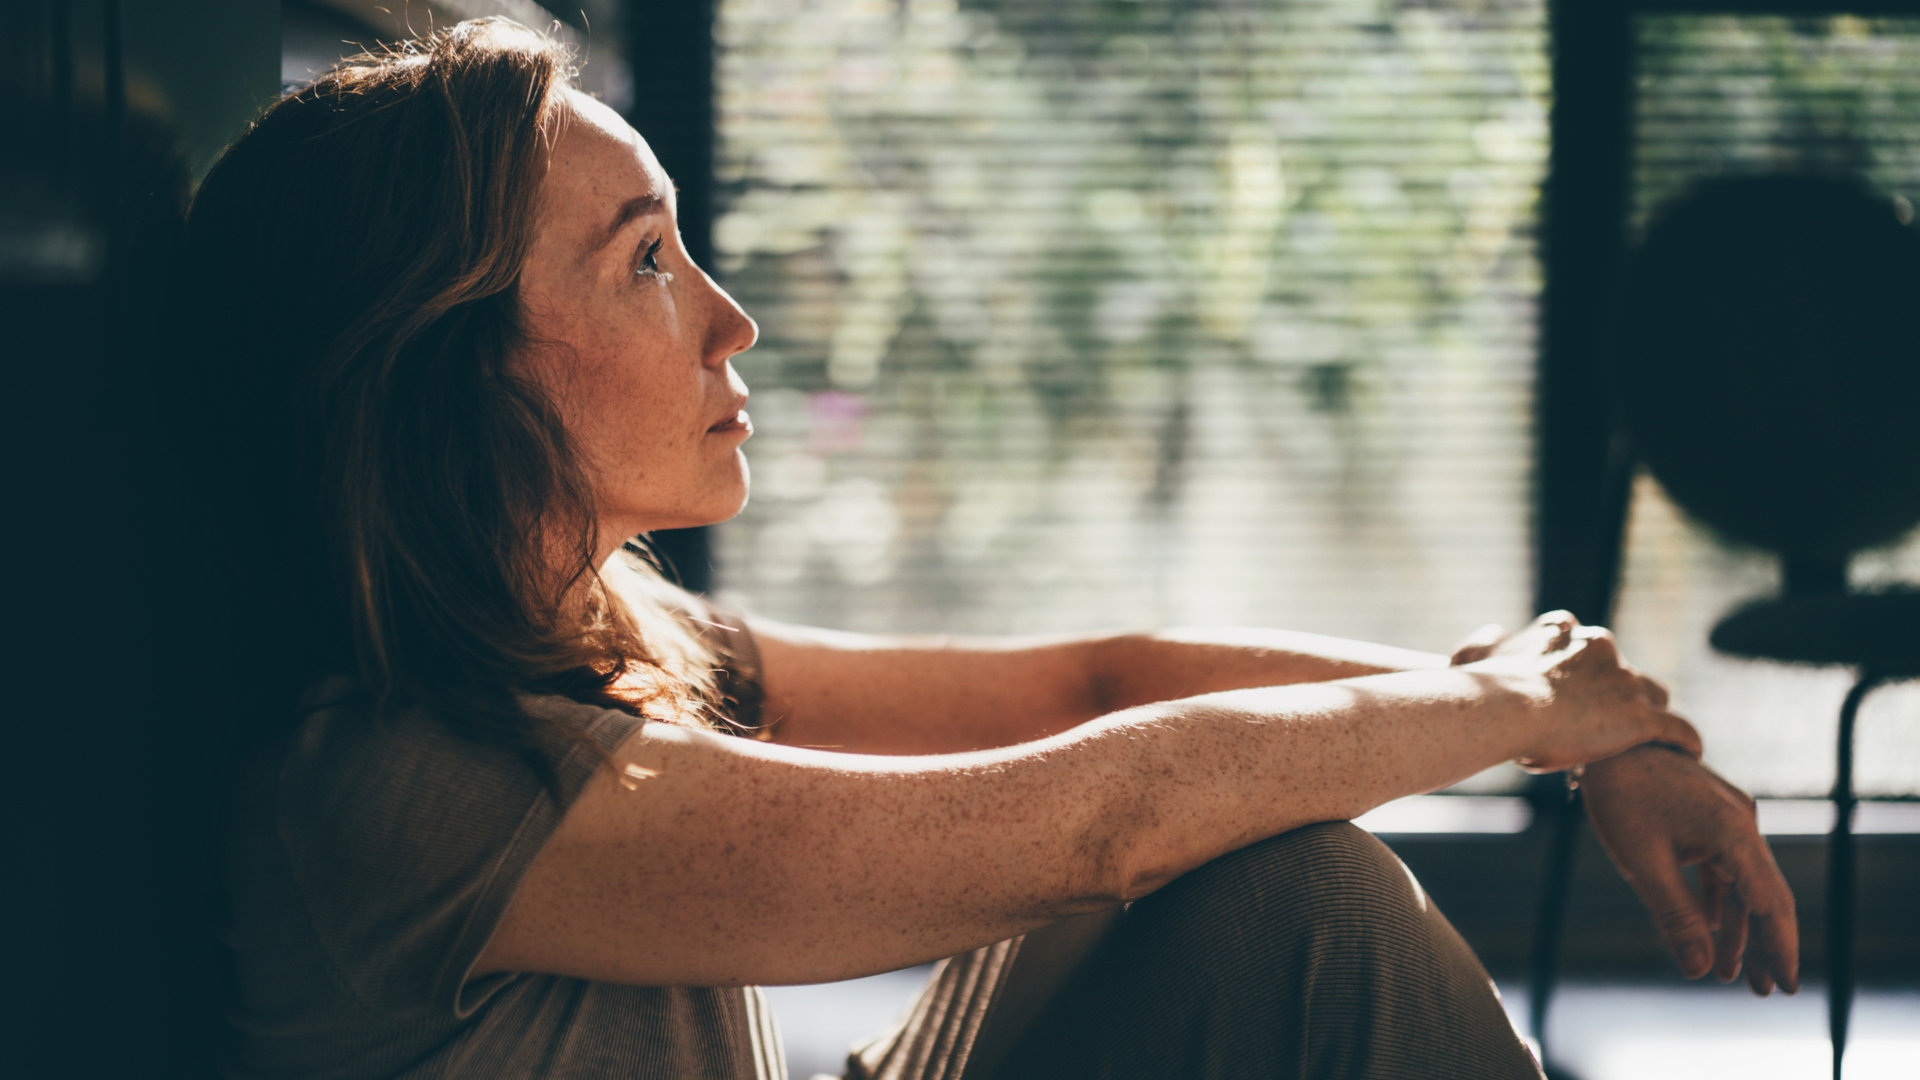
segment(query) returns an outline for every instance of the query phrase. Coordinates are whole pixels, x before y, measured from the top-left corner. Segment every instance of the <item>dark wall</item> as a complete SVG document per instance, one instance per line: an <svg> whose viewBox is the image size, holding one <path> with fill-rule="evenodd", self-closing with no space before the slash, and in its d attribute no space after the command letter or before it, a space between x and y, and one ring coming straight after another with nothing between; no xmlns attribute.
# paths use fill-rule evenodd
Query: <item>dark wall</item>
<svg viewBox="0 0 1920 1080"><path fill-rule="evenodd" d="M193 356L170 332L181 223L192 182L278 89L278 4L268 0L24 0L0 14L5 159L0 160L0 356L7 372L6 410L11 702L6 712L9 872L14 941L8 951L7 1076L204 1076L219 976L211 936L217 745L195 724L191 606L176 573L166 462L169 374Z"/></svg>

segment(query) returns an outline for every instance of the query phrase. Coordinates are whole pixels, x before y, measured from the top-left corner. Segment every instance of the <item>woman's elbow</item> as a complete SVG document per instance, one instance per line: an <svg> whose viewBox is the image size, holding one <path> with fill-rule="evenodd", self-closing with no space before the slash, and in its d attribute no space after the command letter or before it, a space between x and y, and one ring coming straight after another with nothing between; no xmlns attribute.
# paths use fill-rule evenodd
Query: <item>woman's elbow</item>
<svg viewBox="0 0 1920 1080"><path fill-rule="evenodd" d="M1179 875L1183 870L1147 840L1151 830L1139 822L1110 820L1083 833L1070 863L1076 868L1066 891L1066 914L1085 914L1129 903L1159 889Z"/></svg>

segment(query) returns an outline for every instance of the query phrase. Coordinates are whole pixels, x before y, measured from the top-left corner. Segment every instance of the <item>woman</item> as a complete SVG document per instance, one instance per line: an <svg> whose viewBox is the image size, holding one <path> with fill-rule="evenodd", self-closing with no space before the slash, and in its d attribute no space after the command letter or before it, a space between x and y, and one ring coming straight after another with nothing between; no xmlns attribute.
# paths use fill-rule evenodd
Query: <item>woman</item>
<svg viewBox="0 0 1920 1080"><path fill-rule="evenodd" d="M866 1075L1538 1076L1477 962L1388 851L1344 820L1395 797L1435 789L1502 761L1585 772L1596 824L1690 975L1741 969L1759 992L1795 984L1792 901L1754 828L1751 802L1697 765L1699 738L1598 631L1555 613L1508 639L1486 634L1448 659L1314 636L1248 631L970 643L881 639L746 620L667 587L628 544L639 533L726 520L747 498L745 392L728 359L753 344L756 327L680 246L672 187L643 141L611 111L569 88L562 54L514 24L481 19L388 56L361 58L271 108L206 181L190 222L198 287L215 308L200 389L207 516L259 540L223 566L238 711L292 720L246 767L233 816L230 934L240 981L231 1072L239 1076L778 1076L780 1048L753 984L836 980L953 956L900 1029L864 1048L849 1067ZM1706 896L1695 898L1679 870L1700 863Z"/></svg>

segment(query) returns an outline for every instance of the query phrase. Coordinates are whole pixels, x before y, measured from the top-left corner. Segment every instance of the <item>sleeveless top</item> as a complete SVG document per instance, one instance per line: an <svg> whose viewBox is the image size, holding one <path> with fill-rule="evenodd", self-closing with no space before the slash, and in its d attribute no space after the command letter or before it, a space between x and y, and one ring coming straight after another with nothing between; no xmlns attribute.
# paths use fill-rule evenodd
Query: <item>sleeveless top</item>
<svg viewBox="0 0 1920 1080"><path fill-rule="evenodd" d="M541 777L513 751L476 746L418 710L376 726L354 679L326 679L306 695L301 722L288 742L251 763L241 778L231 819L227 940L236 964L239 996L228 1014L234 1037L224 1071L233 1078L434 1079L459 1077L785 1080L785 1067L770 1010L757 989L624 986L542 974L469 975L524 875L601 762L587 746L573 747L557 764L558 802ZM758 720L758 654L739 617L701 605L693 620L723 661L717 677L737 722L752 727ZM645 722L637 717L556 697L526 698L530 711L576 727L593 747L609 752Z"/></svg>

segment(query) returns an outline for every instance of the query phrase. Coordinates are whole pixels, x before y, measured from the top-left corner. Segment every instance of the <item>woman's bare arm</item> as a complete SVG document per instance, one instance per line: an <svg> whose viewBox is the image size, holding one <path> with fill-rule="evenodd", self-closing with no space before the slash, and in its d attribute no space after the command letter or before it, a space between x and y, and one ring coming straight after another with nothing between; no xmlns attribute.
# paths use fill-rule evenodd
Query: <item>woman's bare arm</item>
<svg viewBox="0 0 1920 1080"><path fill-rule="evenodd" d="M1545 768L1584 762L1654 738L1698 747L1690 727L1653 703L1604 637L1578 637L1547 657L1302 685L1225 692L1125 710L1046 739L1001 749L930 757L859 756L773 745L649 723L618 750L614 764L636 770L630 791L609 768L591 783L531 869L476 971L538 971L628 983L713 985L823 981L887 970L976 947L1062 918L1138 896L1222 853L1306 823L1350 817L1392 798L1443 786L1497 762L1521 757Z"/></svg>
<svg viewBox="0 0 1920 1080"><path fill-rule="evenodd" d="M859 753L930 754L1007 746L1056 734L1099 716L1137 706L1225 690L1325 681L1394 671L1445 668L1447 657L1344 639L1286 631L1233 628L1059 638L1012 639L878 636L821 630L756 619L752 625L762 650L768 714L776 742Z"/></svg>

